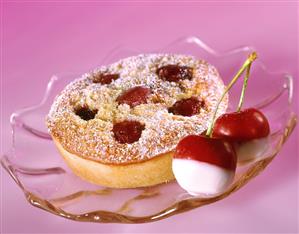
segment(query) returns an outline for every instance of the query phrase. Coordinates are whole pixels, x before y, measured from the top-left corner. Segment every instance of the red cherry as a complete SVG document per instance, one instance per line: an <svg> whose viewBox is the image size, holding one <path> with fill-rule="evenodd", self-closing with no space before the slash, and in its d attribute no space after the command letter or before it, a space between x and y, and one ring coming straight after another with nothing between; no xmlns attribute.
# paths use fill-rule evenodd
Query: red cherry
<svg viewBox="0 0 299 234"><path fill-rule="evenodd" d="M218 166L222 168L230 170L235 171L236 167L237 157L233 146L230 142L223 139L216 138L212 138L202 135L189 135L181 140L178 144L175 150L174 158L185 159L190 159L208 163L214 165Z"/></svg>
<svg viewBox="0 0 299 234"><path fill-rule="evenodd" d="M175 115L190 116L198 114L200 109L203 105L204 103L198 99L194 97L191 97L191 98L180 100L176 102L173 106L168 109L169 112L175 114Z"/></svg>
<svg viewBox="0 0 299 234"><path fill-rule="evenodd" d="M147 98L150 94L151 92L150 88L149 88L142 86L136 86L138 87L134 87L123 92L116 100L118 103L119 104L127 104L131 107L134 107L138 105L147 103Z"/></svg>
<svg viewBox="0 0 299 234"><path fill-rule="evenodd" d="M192 78L192 68L185 66L171 65L167 65L157 69L157 75L158 75L160 79L165 80L171 82L177 82L180 80L187 79L191 80Z"/></svg>
<svg viewBox="0 0 299 234"><path fill-rule="evenodd" d="M138 141L141 136L141 134L144 129L144 125L137 121L132 121L124 120L126 121L119 122L114 124L112 131L113 131L115 139L120 143L124 144L125 143L132 143L136 141Z"/></svg>
<svg viewBox="0 0 299 234"><path fill-rule="evenodd" d="M237 141L246 141L265 137L269 135L270 129L268 121L264 114L258 110L253 108L249 108L238 112L228 113L221 116L216 120L212 134L213 137L224 138L228 140Z"/></svg>
<svg viewBox="0 0 299 234"><path fill-rule="evenodd" d="M119 74L98 74L94 76L92 81L94 82L92 83L108 84L109 84L114 80L118 79L119 78Z"/></svg>

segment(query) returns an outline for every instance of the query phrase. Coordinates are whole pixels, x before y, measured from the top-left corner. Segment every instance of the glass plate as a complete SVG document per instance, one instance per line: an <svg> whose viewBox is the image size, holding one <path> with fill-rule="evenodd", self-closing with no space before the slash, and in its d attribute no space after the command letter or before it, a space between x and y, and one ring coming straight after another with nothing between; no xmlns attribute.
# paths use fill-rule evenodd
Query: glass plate
<svg viewBox="0 0 299 234"><path fill-rule="evenodd" d="M145 188L129 189L112 189L91 184L74 175L65 164L56 149L47 131L45 124L45 117L56 95L73 79L80 77L80 74L66 74L54 75L49 82L44 97L39 105L17 111L11 115L11 124L13 131L12 149L1 158L2 165L22 190L29 203L54 214L73 220L106 223L110 222L121 223L139 223L156 221L183 212L223 199L239 189L265 169L279 151L286 140L296 125L296 117L291 108L292 94L293 90L292 77L284 73L275 73L267 71L262 62L258 60L253 64L249 84L246 93L244 108L249 107L260 108L269 119L272 134L267 138L253 141L238 147L239 160L235 179L231 186L223 193L213 197L207 198L190 196L175 181L168 183ZM135 50L123 47L119 47L111 51L100 65L108 64L122 58L142 53L176 53L192 55L206 60L217 67L226 85L240 67L253 48L249 47L241 47L223 52L218 52L212 49L196 37L185 37L175 41L162 49L156 49L150 48ZM230 93L229 109L234 110L238 102L242 83L240 80Z"/></svg>

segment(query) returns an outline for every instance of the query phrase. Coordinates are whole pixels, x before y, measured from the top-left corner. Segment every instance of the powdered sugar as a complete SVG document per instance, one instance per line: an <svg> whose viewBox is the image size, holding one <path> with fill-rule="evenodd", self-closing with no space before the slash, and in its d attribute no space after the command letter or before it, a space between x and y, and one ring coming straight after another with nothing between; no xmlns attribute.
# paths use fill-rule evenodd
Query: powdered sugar
<svg viewBox="0 0 299 234"><path fill-rule="evenodd" d="M53 137L59 141L65 149L80 156L105 163L123 164L146 160L160 154L173 150L180 139L188 134L199 134L207 129L217 102L224 90L224 86L216 69L204 61L190 56L161 54L144 54L127 58L108 66L104 66L84 75L68 85L56 99L52 106L47 119L48 128ZM136 120L146 125L139 140L131 144L121 144L115 141L112 130L113 123L125 120ZM168 108L177 101L192 96L199 97L204 100L205 106L197 115L186 117L168 113ZM142 104L132 108L126 104L117 105L116 99L123 91L141 85L149 87L152 93L148 97L147 104ZM182 80L176 83L162 80L155 74L158 67L174 64L193 68L193 79ZM94 119L87 121L83 120L73 112L77 106L86 106L98 112ZM108 74L120 74L119 78L111 83L103 85L92 82L93 76L99 73ZM220 106L218 115L223 114L227 106L227 96Z"/></svg>

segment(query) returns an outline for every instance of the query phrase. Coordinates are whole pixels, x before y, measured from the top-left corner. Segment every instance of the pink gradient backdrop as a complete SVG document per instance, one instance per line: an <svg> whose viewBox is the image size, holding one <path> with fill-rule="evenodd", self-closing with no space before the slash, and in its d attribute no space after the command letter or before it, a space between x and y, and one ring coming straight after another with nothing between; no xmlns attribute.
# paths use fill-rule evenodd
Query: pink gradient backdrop
<svg viewBox="0 0 299 234"><path fill-rule="evenodd" d="M297 22L298 2L233 3L183 2L94 2L49 1L41 2L3 1L3 66L2 93L3 103L1 117L2 153L9 149L11 143L9 117L14 110L37 103L41 98L49 78L54 73L69 71L79 72L87 70L97 65L103 56L112 48L121 43L143 48L148 44L159 47L181 36L196 35L217 49L228 49L241 45L253 45L259 51L260 57L267 65L275 70L285 70L294 75L297 84L298 70L298 26ZM155 223L134 225L79 223L60 218L33 207L28 204L20 190L5 171L1 168L1 184L2 188L1 199L1 229L3 233L15 232L20 233L50 233L127 232L232 232L236 233L273 232L298 232L298 135L296 131L286 144L280 154L265 172L242 189L225 200ZM299 97L295 89L295 101Z"/></svg>

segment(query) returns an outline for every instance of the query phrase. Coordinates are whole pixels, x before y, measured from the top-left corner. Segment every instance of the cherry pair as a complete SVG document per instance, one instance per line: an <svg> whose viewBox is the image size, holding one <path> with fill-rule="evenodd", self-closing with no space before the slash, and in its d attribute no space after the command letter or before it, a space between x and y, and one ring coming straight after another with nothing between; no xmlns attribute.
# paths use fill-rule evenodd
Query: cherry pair
<svg viewBox="0 0 299 234"><path fill-rule="evenodd" d="M270 131L269 124L267 119L262 112L256 109L252 108L241 110L250 69L251 64L256 58L256 54L252 53L245 62L242 67L227 87L219 101L215 111L210 125L205 134L199 135L191 135L184 138L179 142L176 148L173 161L173 172L179 184L192 195L204 195L209 196L217 194L225 190L232 181L235 173L237 161L237 156L233 144L235 142L244 142L265 137L269 135ZM216 120L217 108L226 94L247 68L241 96L237 112L223 114Z"/></svg>

